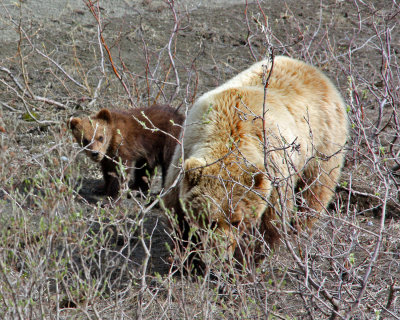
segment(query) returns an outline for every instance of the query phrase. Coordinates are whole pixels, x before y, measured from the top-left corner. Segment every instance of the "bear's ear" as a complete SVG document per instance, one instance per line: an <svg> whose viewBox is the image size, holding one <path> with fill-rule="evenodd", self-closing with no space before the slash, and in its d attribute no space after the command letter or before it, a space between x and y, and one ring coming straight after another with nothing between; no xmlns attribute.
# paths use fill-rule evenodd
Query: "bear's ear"
<svg viewBox="0 0 400 320"><path fill-rule="evenodd" d="M254 188L264 193L267 192L270 186L269 180L266 178L264 173L260 172L259 172L253 175L254 182Z"/></svg>
<svg viewBox="0 0 400 320"><path fill-rule="evenodd" d="M184 166L184 170L186 171L198 168L202 168L202 167L206 166L206 163L204 159L197 158L193 157L191 157L186 160L185 161Z"/></svg>
<svg viewBox="0 0 400 320"><path fill-rule="evenodd" d="M67 122L67 124L68 128L72 130L76 128L78 126L81 121L81 119L79 118L70 118Z"/></svg>
<svg viewBox="0 0 400 320"><path fill-rule="evenodd" d="M264 179L263 175L262 173L258 173L254 175L254 185L256 189L258 189L262 188L263 183Z"/></svg>
<svg viewBox="0 0 400 320"><path fill-rule="evenodd" d="M203 170L206 165L206 163L204 159L194 158L195 157L190 157L190 158L186 160L184 164L185 176L185 180L190 187L192 187L199 183Z"/></svg>
<svg viewBox="0 0 400 320"><path fill-rule="evenodd" d="M111 112L107 109L104 108L99 111L96 116L97 119L105 120L106 122L110 123L112 119Z"/></svg>

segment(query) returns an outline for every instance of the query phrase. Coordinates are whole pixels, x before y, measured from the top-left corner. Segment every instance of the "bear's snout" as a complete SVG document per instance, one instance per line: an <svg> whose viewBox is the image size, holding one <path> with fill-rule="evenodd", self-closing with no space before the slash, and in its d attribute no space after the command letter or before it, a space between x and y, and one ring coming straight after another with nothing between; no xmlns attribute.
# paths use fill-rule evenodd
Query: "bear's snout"
<svg viewBox="0 0 400 320"><path fill-rule="evenodd" d="M101 156L99 152L97 151L91 151L90 154L91 158L95 161L100 161L102 157Z"/></svg>

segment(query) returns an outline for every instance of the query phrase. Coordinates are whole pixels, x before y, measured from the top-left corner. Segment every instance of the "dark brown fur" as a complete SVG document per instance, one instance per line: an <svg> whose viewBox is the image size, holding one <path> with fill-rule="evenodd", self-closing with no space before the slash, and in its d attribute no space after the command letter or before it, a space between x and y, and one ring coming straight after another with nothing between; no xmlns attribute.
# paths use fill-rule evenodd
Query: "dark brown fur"
<svg viewBox="0 0 400 320"><path fill-rule="evenodd" d="M147 177L153 174L156 167L161 165L162 177L162 183L164 183L168 167L172 157L177 141L168 134L178 139L183 121L183 116L170 106L160 105L129 110L113 110L103 109L95 116L83 119L74 118L69 121L68 125L77 141L84 147L88 155L96 162L100 162L105 183L104 190L106 195L114 198L118 197L120 186L120 176L117 169L119 160L125 167L134 168L134 182L130 187L135 190L148 191L149 185Z"/></svg>

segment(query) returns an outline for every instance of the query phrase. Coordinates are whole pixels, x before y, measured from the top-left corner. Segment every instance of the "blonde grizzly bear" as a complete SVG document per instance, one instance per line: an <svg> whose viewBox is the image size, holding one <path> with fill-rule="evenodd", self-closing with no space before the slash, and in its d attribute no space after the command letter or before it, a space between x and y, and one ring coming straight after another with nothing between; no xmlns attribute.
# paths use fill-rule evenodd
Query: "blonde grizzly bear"
<svg viewBox="0 0 400 320"><path fill-rule="evenodd" d="M182 136L183 152L181 146L176 148L166 179L166 187L173 186L164 199L165 206L174 211L187 237L190 224L196 224L202 228L214 228L228 241L229 251L233 251L237 242L237 236L254 227L261 233L268 244L272 246L280 239L280 226L295 218L295 190L301 190L302 200L301 208L307 208L307 216L303 222L309 226L318 215L330 202L342 168L344 156L343 148L348 134L348 123L344 103L341 96L331 81L318 69L295 59L279 56L274 59L272 71L268 60L256 63L223 85L201 96L190 110ZM270 75L266 90L263 82ZM180 177L182 162L184 175Z"/></svg>
<svg viewBox="0 0 400 320"><path fill-rule="evenodd" d="M94 116L82 119L78 118L73 118L68 121L68 126L76 140L85 150L88 156L96 162L100 163L104 179L104 187L99 192L115 199L119 193L121 176L119 171L120 163L128 168L134 167L134 182L131 188L135 190L147 191L149 187L148 176L153 174L156 166L161 166L162 172L162 181L165 181L168 166L170 162L180 133L183 116L170 106L154 105L149 107L126 110L113 110L103 109Z"/></svg>

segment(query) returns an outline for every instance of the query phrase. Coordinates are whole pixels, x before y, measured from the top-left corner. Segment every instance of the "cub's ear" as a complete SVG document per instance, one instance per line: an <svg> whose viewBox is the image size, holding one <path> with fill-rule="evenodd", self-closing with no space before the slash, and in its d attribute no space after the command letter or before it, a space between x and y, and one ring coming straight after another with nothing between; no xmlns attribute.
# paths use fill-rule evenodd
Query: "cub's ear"
<svg viewBox="0 0 400 320"><path fill-rule="evenodd" d="M185 176L185 180L187 184L191 187L195 186L199 182L203 172L203 170L206 165L206 160L197 158L191 157L190 158L186 160L184 164Z"/></svg>
<svg viewBox="0 0 400 320"><path fill-rule="evenodd" d="M112 119L111 113L108 109L104 108L99 111L96 116L97 119L105 120L106 122L110 123Z"/></svg>
<svg viewBox="0 0 400 320"><path fill-rule="evenodd" d="M81 119L79 118L70 118L67 122L67 124L68 128L72 130L76 128L78 124L79 125L81 121Z"/></svg>

